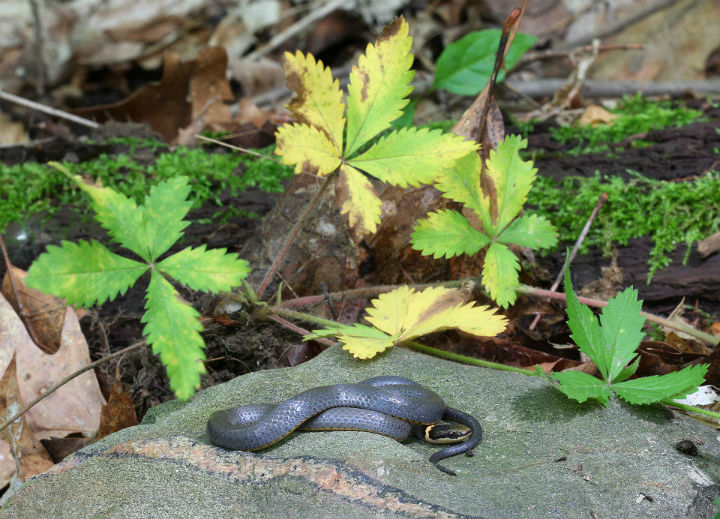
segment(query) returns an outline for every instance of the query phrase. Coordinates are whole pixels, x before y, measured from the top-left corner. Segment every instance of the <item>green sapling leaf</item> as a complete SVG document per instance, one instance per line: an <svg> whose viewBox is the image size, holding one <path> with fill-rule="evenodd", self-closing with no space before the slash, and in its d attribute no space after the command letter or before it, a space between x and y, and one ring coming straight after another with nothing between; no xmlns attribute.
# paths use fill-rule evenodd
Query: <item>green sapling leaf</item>
<svg viewBox="0 0 720 519"><path fill-rule="evenodd" d="M607 346L610 359L608 381L613 382L616 378L635 357L635 351L646 334L641 330L646 318L641 315L642 302L637 300L637 291L632 288L627 288L615 297L610 299L607 306L603 309L600 319L604 344Z"/></svg>
<svg viewBox="0 0 720 519"><path fill-rule="evenodd" d="M432 255L436 258L449 257L461 254L474 254L490 242L489 237L472 227L466 218L457 211L447 210L441 210L429 214L415 226L411 241L414 247L426 255Z"/></svg>
<svg viewBox="0 0 720 519"><path fill-rule="evenodd" d="M497 242L492 242L486 253L482 274L483 285L487 288L493 300L500 306L505 308L510 304L514 302L516 297L515 290L519 283L518 277L519 263L517 258L507 246Z"/></svg>
<svg viewBox="0 0 720 519"><path fill-rule="evenodd" d="M610 387L602 381L586 373L577 371L566 371L562 372L549 373L548 377L561 383L556 387L567 396L581 403L589 399L595 399L600 401L603 405L607 405L609 398L611 394Z"/></svg>
<svg viewBox="0 0 720 519"><path fill-rule="evenodd" d="M550 373L549 377L560 384L556 387L569 397L582 402L590 398L594 398L606 404L611 391L631 404L651 404L681 397L693 392L703 383L709 365L691 366L669 374L659 376L655 375L628 380L637 371L640 361L636 351L644 335L641 329L646 319L641 314L641 304L634 289L628 288L610 300L604 309L599 324L588 307L580 304L572 288L567 260L564 269L568 319L573 338L583 352L595 362L604 379L604 383L588 375L574 372Z"/></svg>
<svg viewBox="0 0 720 519"><path fill-rule="evenodd" d="M187 400L200 385L200 374L205 372L203 361L205 357L203 350L204 344L199 332L203 329L199 319L200 315L192 306L184 302L173 286L157 271L153 270L147 291L146 311L141 320L145 324L144 333L147 337L147 342L152 345L153 352L159 355L167 370L171 388L180 399Z"/></svg>
<svg viewBox="0 0 720 519"><path fill-rule="evenodd" d="M436 65L434 88L442 88L459 95L468 95L475 96L484 88L491 75L501 35L501 29L488 29L471 33L447 46L438 59ZM513 41L512 45L505 58L505 69L510 70L522 55L538 41L536 37L518 32ZM504 79L505 71L501 69L497 79L498 84Z"/></svg>
<svg viewBox="0 0 720 519"><path fill-rule="evenodd" d="M96 303L100 304L113 299L119 294L124 294L148 268L147 265L115 254L99 243L94 241L80 241L76 243L63 241L60 246L48 245L46 253L42 254L30 267L26 281L27 286L62 298L71 306L89 307Z"/></svg>
<svg viewBox="0 0 720 519"><path fill-rule="evenodd" d="M614 379L613 383L616 384L624 381L628 379L633 375L634 375L638 368L640 363L640 356L637 356L634 362L623 369L619 375Z"/></svg>
<svg viewBox="0 0 720 519"><path fill-rule="evenodd" d="M680 398L697 390L698 386L704 383L709 364L684 367L682 370L659 376L648 376L613 384L612 389L619 396L628 402L635 404L647 404L670 399Z"/></svg>
<svg viewBox="0 0 720 519"><path fill-rule="evenodd" d="M181 283L195 290L211 292L228 291L235 286L239 286L250 272L249 263L242 259L238 259L236 255L226 253L226 249L217 249L205 250L205 244L197 248L188 247L158 263L156 267Z"/></svg>
<svg viewBox="0 0 720 519"><path fill-rule="evenodd" d="M511 243L533 249L545 248L554 246L557 242L557 235L555 230L551 223L544 217L533 214L531 215L523 215L512 222L502 233L499 239L504 243Z"/></svg>
<svg viewBox="0 0 720 519"><path fill-rule="evenodd" d="M190 224L183 220L193 205L188 199L191 188L187 177L179 176L157 184L151 188L144 202L144 236L147 241L146 246L149 252L150 261L154 261L171 247L182 235L182 231Z"/></svg>
<svg viewBox="0 0 720 519"><path fill-rule="evenodd" d="M580 303L572 287L567 257L566 259L565 268L565 291L567 304L568 324L571 331L571 337L582 352L586 354L594 361L604 380L609 382L608 375L611 362L609 352L603 346L604 338L598 322L590 308Z"/></svg>

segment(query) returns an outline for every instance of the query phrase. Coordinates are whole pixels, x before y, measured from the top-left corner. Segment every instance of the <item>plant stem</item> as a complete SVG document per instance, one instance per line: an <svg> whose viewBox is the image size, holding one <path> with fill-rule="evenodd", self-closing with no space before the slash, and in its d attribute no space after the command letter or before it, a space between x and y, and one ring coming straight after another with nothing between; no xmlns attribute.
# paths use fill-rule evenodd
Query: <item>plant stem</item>
<svg viewBox="0 0 720 519"><path fill-rule="evenodd" d="M482 360L450 352L418 343L414 341L407 341L399 344L425 353L430 354L438 357L473 365L480 366L503 371L509 371L531 376L538 376L535 371ZM331 328L340 324L334 321L301 312L294 311L278 307L270 307L267 312L285 318L296 319L316 323Z"/></svg>
<svg viewBox="0 0 720 519"><path fill-rule="evenodd" d="M720 338L701 331L696 329L687 323L669 320L646 312L641 312L641 315L645 316L647 320L673 329L681 331L711 345L716 346L720 343ZM527 295L565 301L565 294L536 288L521 284L518 288L516 292ZM608 302L604 301L582 297L578 297L579 302L590 306L599 307L607 306Z"/></svg>
<svg viewBox="0 0 720 519"><path fill-rule="evenodd" d="M339 300L346 297L351 298L356 298L374 296L397 289L400 285L377 285L342 291L331 292L327 295L318 295L301 297L280 303L282 308L300 308L314 305L326 301L328 296L333 300ZM450 288L460 287L464 282L474 280L470 278L452 281L411 285L415 289L422 289L430 287L444 286Z"/></svg>
<svg viewBox="0 0 720 519"><path fill-rule="evenodd" d="M446 351L418 343L414 341L408 341L400 344L416 350L439 357L467 364L489 368L497 370L513 372L529 376L538 376L538 373L532 370L492 362Z"/></svg>
<svg viewBox="0 0 720 519"><path fill-rule="evenodd" d="M2 431L39 402L53 393L68 382L73 379L98 365L122 355L132 350L146 345L146 341L142 340L114 353L101 358L81 368L67 376L30 402L0 425L0 431Z"/></svg>
<svg viewBox="0 0 720 519"><path fill-rule="evenodd" d="M720 422L720 413L712 411L706 409L685 404L678 403L673 401L663 401L662 403L666 405L671 407L675 407L687 411L704 415L715 419Z"/></svg>
<svg viewBox="0 0 720 519"><path fill-rule="evenodd" d="M327 175L324 181L309 203L301 216L294 225L286 241L275 259L265 275L256 293L258 298L262 298L264 292L270 283L272 278L286 254L288 250L301 228L306 222L307 217L317 204L326 188L327 188L335 174L335 172Z"/></svg>

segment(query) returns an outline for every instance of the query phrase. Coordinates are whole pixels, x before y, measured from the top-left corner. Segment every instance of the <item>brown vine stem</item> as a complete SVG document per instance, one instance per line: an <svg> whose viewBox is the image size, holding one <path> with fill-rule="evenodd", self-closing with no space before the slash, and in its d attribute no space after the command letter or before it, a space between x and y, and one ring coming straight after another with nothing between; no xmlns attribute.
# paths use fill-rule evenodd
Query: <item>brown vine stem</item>
<svg viewBox="0 0 720 519"><path fill-rule="evenodd" d="M27 404L16 413L0 425L0 432L7 427L33 407L39 402L53 393L68 382L73 379L91 369L107 361L111 360L128 352L146 345L146 341L142 340L114 353L101 358L83 367L67 376L43 393Z"/></svg>
<svg viewBox="0 0 720 519"><path fill-rule="evenodd" d="M531 376L538 376L535 371L482 360L450 352L418 343L414 341L406 341L399 344L434 356L467 364L479 366L504 371L509 371ZM301 320L322 325L329 328L340 325L340 323L312 315L276 307L272 307L268 309L269 314L268 318L272 318L273 314L284 321L287 318ZM278 318L273 320L280 322ZM294 325L291 326L299 328ZM330 341L327 342L334 344Z"/></svg>
<svg viewBox="0 0 720 519"><path fill-rule="evenodd" d="M257 298L260 299L270 283L272 278L286 254L290 246L306 221L308 216L317 204L325 190L329 185L336 172L327 175L324 181L305 209L302 215L294 225L285 243L265 275L257 291Z"/></svg>
<svg viewBox="0 0 720 519"><path fill-rule="evenodd" d="M282 302L279 306L286 309L297 308L302 308L325 302L327 301L328 297L332 300L339 300L345 298L358 298L374 296L397 289L400 285L376 285L343 291L331 292L326 295L317 295L300 297ZM471 280L471 278L444 282L419 284L411 285L415 289L425 289L423 288L442 286L452 288L461 286L463 282Z"/></svg>
<svg viewBox="0 0 720 519"><path fill-rule="evenodd" d="M687 323L669 320L659 316L645 312L641 312L641 315L645 316L647 320L666 327L681 331L711 345L716 346L720 343L720 338L701 331L696 329ZM537 288L521 284L518 288L516 292L537 297L544 297L561 301L566 301L565 294ZM608 302L600 300L582 297L578 297L579 302L594 307L602 307L607 306Z"/></svg>
<svg viewBox="0 0 720 519"><path fill-rule="evenodd" d="M659 316L645 312L640 312L647 320L669 328L681 331L711 345L720 345L720 338L701 331L686 323L669 320ZM281 315L286 315L291 318L304 319L304 316L315 317L302 312L293 312L291 308L300 308L314 305L326 301L326 295L309 296L287 301L278 306L271 307L269 312ZM381 285L330 293L330 298L334 300L346 297L368 297L396 289L400 285ZM565 302L565 294L521 284L517 289L518 293L535 297L541 297ZM481 278L467 278L448 282L413 285L412 288L419 289L437 286L444 286L450 288L458 287L467 281L473 281L481 287ZM579 297L579 302L595 307L607 306L607 301ZM323 323L316 320L310 320L314 322ZM330 323L337 324L332 321L326 321Z"/></svg>
<svg viewBox="0 0 720 519"><path fill-rule="evenodd" d="M592 224L600 209L608 198L607 193L603 193L585 224L572 249L570 252L567 262L568 266L572 263ZM564 273L564 267L558 273L550 289L554 293L562 280ZM529 327L529 330L534 330L540 320L541 312L536 312L536 315L533 321Z"/></svg>

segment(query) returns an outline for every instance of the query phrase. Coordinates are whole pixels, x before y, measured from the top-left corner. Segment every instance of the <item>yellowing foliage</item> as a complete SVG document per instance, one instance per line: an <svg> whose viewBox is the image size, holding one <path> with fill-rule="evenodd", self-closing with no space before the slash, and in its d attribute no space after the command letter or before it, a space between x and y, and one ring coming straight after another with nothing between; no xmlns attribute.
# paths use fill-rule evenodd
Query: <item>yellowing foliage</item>
<svg viewBox="0 0 720 519"><path fill-rule="evenodd" d="M295 173L310 172L320 175L339 174L337 193L342 213L348 215L349 223L360 234L375 233L381 214L381 203L365 173L393 185L403 186L430 183L456 160L478 148L477 144L450 134L412 128L389 133L382 139L368 147L370 140L389 128L392 121L400 117L408 101L413 73L410 69L413 59L408 25L400 16L385 29L374 45L370 44L351 73L347 99L347 142L342 142L346 119L339 82L333 79L330 70L312 56L299 53L285 55L285 68L288 86L294 91L296 97L286 106L300 123L282 126L277 133L276 153L284 164L295 165ZM367 147L361 155L359 150Z"/></svg>
<svg viewBox="0 0 720 519"><path fill-rule="evenodd" d="M464 291L440 287L432 287L419 292L407 286L403 286L393 291L383 294L373 301L367 312L367 319L375 328L357 324L350 326L343 325L330 329L316 331L305 339L323 336L336 336L344 344L343 348L358 358L370 358L399 342L411 340L426 334L454 328L477 336L493 336L503 331L507 325L507 319L485 306L476 307L473 302L466 302Z"/></svg>

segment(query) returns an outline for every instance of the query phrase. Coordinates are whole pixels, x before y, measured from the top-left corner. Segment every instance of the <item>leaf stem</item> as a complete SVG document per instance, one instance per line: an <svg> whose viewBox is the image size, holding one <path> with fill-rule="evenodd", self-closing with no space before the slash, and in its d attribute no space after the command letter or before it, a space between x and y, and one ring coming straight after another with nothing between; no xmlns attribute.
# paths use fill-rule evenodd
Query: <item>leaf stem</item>
<svg viewBox="0 0 720 519"><path fill-rule="evenodd" d="M706 409L685 404L678 403L671 400L667 400L662 402L664 404L671 407L675 407L687 411L707 416L715 419L716 420L720 421L720 413L712 411Z"/></svg>
<svg viewBox="0 0 720 519"><path fill-rule="evenodd" d="M271 281L273 276L284 258L290 246L302 227L306 222L308 216L317 204L326 188L328 187L332 179L335 175L335 171L327 175L324 181L307 206L301 216L296 222L290 232L286 241L275 259L265 275L256 293L258 298L262 298L264 292L267 288Z"/></svg>
<svg viewBox="0 0 720 519"><path fill-rule="evenodd" d="M535 371L482 360L428 346L414 341L407 341L399 344L416 350L442 358L468 364L504 371L514 372L530 376L538 376ZM340 324L335 321L300 312L295 311L280 307L272 307L268 309L269 314L274 314L283 318L296 319L319 324L331 328Z"/></svg>
<svg viewBox="0 0 720 519"><path fill-rule="evenodd" d="M98 365L122 355L130 351L146 345L146 341L142 340L116 352L101 358L77 370L64 378L34 399L0 425L0 432L10 425L38 403L45 398L49 396L61 387L73 379Z"/></svg>

